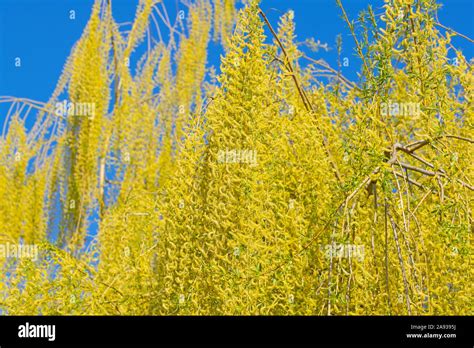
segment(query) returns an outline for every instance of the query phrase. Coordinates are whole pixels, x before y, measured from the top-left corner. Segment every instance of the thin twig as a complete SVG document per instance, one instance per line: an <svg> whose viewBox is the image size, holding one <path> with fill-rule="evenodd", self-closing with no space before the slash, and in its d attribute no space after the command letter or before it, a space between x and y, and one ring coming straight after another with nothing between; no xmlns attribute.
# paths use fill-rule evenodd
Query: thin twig
<svg viewBox="0 0 474 348"><path fill-rule="evenodd" d="M411 308L410 301L408 284L403 259L399 242L398 237L396 225L392 217L389 212L387 212L392 228L394 234L394 238L396 243L398 257L402 272L403 281L405 290L407 309L409 315L411 315Z"/></svg>

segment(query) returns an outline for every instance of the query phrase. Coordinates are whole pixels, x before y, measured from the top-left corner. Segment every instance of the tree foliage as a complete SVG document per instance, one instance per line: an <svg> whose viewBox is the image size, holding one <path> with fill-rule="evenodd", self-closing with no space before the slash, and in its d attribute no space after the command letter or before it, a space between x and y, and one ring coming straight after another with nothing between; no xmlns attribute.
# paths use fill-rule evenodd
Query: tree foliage
<svg viewBox="0 0 474 348"><path fill-rule="evenodd" d="M473 73L471 64L451 42L454 32L437 22L435 0L385 0L383 16L377 17L370 8L360 15L357 27L349 20L341 1L337 1L354 38L361 63L360 80L353 83L325 62L307 56L296 41L293 12L282 15L278 25L271 24L255 0L247 1L239 12L233 0L200 0L188 4L187 20L173 26L168 20L169 40L153 37L154 12L160 13L160 0L141 0L129 32L124 32L114 19L111 2L97 0L82 37L73 48L52 98L45 104L25 99L1 99L11 104L0 141L0 230L3 243L38 245L39 257L2 259L0 290L1 314L184 315L188 314L419 315L472 314L472 167ZM53 109L64 98L75 104L94 104L93 117L58 116ZM218 76L208 62L209 44L215 39L225 47ZM147 47L134 70L129 66L131 55L143 46ZM32 109L37 111L35 125L28 130L24 122ZM455 53L456 65L448 58Z"/></svg>

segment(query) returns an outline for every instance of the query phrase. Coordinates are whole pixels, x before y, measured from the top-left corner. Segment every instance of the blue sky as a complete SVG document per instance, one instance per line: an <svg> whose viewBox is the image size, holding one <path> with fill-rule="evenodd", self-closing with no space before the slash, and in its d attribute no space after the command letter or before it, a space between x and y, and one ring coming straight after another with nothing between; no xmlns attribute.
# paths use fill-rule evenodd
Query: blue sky
<svg viewBox="0 0 474 348"><path fill-rule="evenodd" d="M90 15L93 0L0 0L0 96L10 96L25 97L41 101L47 101L52 93L73 44L79 39ZM315 58L323 58L333 64L336 58L335 51L335 38L339 33L343 37L343 56L350 58L350 63L343 73L354 80L359 66L358 59L354 56L353 43L335 0L262 0L262 7L275 27L280 14L290 9L294 9L297 28L298 42L310 37L327 44L334 49L327 52L323 50L311 54ZM474 11L474 0L442 0L444 7L440 12L440 22L470 37L474 37L473 15ZM120 22L132 21L138 0L113 0L113 10L115 19ZM358 12L371 4L377 14L381 12L382 0L344 0L344 5L351 19L355 19ZM474 46L462 38L455 38L454 44L463 50L469 60L474 54ZM210 64L217 65L220 52L212 45L210 55ZM164 0L171 17L176 13L176 0ZM22 68L15 67L15 57L21 57ZM73 10L77 13L75 20L69 20L69 10ZM4 114L4 106L0 106L0 121ZM179 9L186 9L182 4Z"/></svg>

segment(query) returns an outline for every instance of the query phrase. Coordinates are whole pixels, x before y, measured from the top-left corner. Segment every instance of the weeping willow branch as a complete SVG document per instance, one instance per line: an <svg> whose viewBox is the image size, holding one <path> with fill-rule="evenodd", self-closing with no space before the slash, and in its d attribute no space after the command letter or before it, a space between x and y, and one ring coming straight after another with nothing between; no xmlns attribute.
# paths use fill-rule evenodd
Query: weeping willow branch
<svg viewBox="0 0 474 348"><path fill-rule="evenodd" d="M291 77L292 77L299 94L307 111L313 114L315 111L307 96L301 86L299 82L290 60L286 51L282 43L269 21L264 12L259 8L259 13L262 17L278 44L285 58L286 62L286 66L290 73ZM318 124L317 128L321 135L323 147L329 160L334 173L338 182L342 184L342 179L338 169L337 165L332 156L329 149L329 145L326 138Z"/></svg>

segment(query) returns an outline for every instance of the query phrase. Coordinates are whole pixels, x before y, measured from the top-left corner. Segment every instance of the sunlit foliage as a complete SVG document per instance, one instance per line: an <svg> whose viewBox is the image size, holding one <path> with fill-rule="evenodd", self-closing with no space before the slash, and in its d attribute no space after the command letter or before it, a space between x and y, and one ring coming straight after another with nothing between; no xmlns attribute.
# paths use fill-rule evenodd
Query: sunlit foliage
<svg viewBox="0 0 474 348"><path fill-rule="evenodd" d="M282 15L279 23L271 23L254 0L240 6L232 0L200 0L186 2L187 18L176 25L170 23L160 0L141 0L129 31L123 31L113 17L113 6L107 1L97 1L82 37L74 46L52 98L45 104L25 99L0 99L11 104L0 141L0 244L30 244L39 247L38 258L2 258L0 288L0 311L4 314L184 315L188 314L371 315L472 315L472 179L473 70L470 62L450 43L455 32L437 22L437 4L432 0L385 0L384 13L377 17L371 8L359 15L357 27L348 17L341 1L336 2L354 38L361 66L359 82L350 81L324 61L308 57L297 44L293 11ZM54 107L63 100L94 106L92 115L58 115ZM218 75L208 63L209 44L219 40L224 48ZM169 35L156 36L155 13L161 14ZM134 68L130 66L131 55L143 46L147 49ZM32 129L26 129L25 118L35 109L37 120Z"/></svg>

